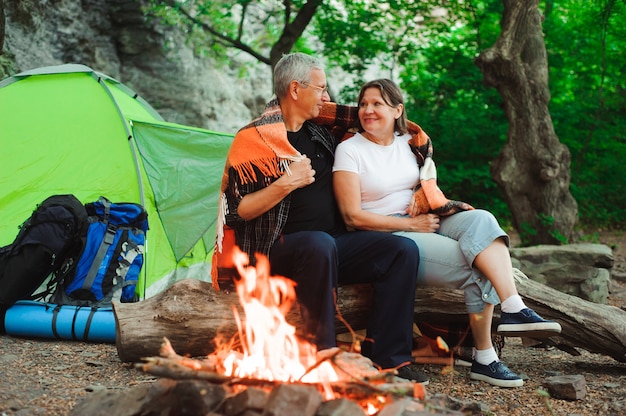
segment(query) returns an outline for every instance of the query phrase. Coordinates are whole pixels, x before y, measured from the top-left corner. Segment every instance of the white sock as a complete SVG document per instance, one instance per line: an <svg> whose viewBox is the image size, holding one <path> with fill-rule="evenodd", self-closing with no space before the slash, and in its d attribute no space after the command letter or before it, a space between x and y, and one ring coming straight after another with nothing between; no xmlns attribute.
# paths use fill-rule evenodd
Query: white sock
<svg viewBox="0 0 626 416"><path fill-rule="evenodd" d="M490 348L485 350L475 350L474 356L474 360L483 365L487 365L495 361L500 361L493 347Z"/></svg>
<svg viewBox="0 0 626 416"><path fill-rule="evenodd" d="M522 299L519 295L513 295L506 299L501 303L501 311L508 313L516 313L520 311L526 307L526 306Z"/></svg>

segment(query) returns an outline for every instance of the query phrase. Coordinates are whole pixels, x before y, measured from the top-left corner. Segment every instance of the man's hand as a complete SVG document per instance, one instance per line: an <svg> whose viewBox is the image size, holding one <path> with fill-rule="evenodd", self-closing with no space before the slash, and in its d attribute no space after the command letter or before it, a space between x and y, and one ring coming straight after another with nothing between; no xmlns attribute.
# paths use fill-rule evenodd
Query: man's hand
<svg viewBox="0 0 626 416"><path fill-rule="evenodd" d="M289 194L295 190L309 185L314 182L315 171L311 166L311 160L304 155L300 160L294 161L289 165L289 171L273 182L269 186L244 196L240 202L237 211L240 217L246 220L251 220L263 214L275 206Z"/></svg>
<svg viewBox="0 0 626 416"><path fill-rule="evenodd" d="M315 176L315 171L311 165L311 160L304 154L301 160L292 162L289 166L289 172L282 175L279 181L282 181L283 185L293 188L293 189L302 188L309 185L315 181L314 174Z"/></svg>

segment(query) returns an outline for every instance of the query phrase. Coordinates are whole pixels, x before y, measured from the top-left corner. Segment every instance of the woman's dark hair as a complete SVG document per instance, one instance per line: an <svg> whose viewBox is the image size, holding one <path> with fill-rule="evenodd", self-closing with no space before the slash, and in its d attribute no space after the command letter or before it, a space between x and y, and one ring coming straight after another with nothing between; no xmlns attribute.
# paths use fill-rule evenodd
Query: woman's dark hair
<svg viewBox="0 0 626 416"><path fill-rule="evenodd" d="M396 109L401 103L403 106L402 114L395 122L394 130L401 134L405 134L408 132L407 119L402 92L396 83L389 79L377 79L366 83L362 86L358 97L357 106L359 106L366 90L370 88L377 88L380 92L382 98L385 103ZM364 130L359 120L357 118L357 126L360 132Z"/></svg>

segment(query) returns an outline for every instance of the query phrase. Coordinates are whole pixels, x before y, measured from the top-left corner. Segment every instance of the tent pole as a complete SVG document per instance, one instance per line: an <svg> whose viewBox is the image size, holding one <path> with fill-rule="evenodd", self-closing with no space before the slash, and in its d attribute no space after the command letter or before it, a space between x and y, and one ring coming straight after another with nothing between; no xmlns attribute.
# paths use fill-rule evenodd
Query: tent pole
<svg viewBox="0 0 626 416"><path fill-rule="evenodd" d="M120 107L112 93L102 78L98 76L97 81L104 89L114 104L120 118L125 129L128 142L132 152L133 156L139 189L141 205L145 207L145 201L144 188L139 161L138 153L134 137L130 128L129 123L132 125L131 119L127 122ZM148 240L146 239L144 247L144 267L142 267L143 281L143 291L142 298L145 299L147 274L148 256Z"/></svg>
<svg viewBox="0 0 626 416"><path fill-rule="evenodd" d="M134 138L128 123L125 118L121 109L110 90L106 84L100 76L97 79L98 82L105 90L114 104L122 122L126 132L126 136L132 151L138 183L140 194L140 204L145 207L144 187L141 175L141 169L139 164L139 160L135 144L134 143Z"/></svg>

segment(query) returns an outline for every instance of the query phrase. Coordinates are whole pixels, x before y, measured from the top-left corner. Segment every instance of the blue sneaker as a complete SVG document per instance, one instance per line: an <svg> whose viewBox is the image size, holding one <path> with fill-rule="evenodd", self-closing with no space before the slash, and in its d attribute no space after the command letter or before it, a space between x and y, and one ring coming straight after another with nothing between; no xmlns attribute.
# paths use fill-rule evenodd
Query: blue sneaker
<svg viewBox="0 0 626 416"><path fill-rule="evenodd" d="M561 333L561 325L556 322L543 319L531 309L526 308L516 313L508 313L502 312L497 330L497 334L510 337L546 338Z"/></svg>
<svg viewBox="0 0 626 416"><path fill-rule="evenodd" d="M488 365L481 364L474 360L472 364L470 375L470 379L484 381L490 384L501 387L519 387L523 385L523 380L509 369L507 366L500 361L494 361Z"/></svg>

